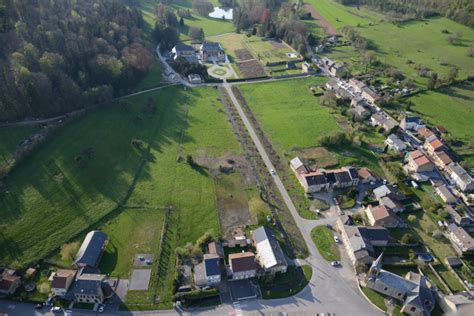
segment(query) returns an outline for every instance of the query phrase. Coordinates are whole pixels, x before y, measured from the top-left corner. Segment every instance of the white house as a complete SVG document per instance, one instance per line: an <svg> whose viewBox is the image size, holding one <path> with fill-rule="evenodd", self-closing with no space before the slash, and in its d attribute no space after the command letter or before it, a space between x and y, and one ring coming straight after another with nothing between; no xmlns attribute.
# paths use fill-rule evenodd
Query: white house
<svg viewBox="0 0 474 316"><path fill-rule="evenodd" d="M388 136L384 143L392 150L399 152L405 151L407 147L405 143L396 135L394 134L392 134Z"/></svg>

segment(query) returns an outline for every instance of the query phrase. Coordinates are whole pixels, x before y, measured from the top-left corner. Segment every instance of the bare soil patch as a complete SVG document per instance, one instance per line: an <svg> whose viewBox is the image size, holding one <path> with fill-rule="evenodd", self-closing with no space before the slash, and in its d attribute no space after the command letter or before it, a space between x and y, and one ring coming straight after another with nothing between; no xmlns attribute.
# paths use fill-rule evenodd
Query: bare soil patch
<svg viewBox="0 0 474 316"><path fill-rule="evenodd" d="M240 61L250 60L254 59L253 55L251 53L248 49L237 49L239 50L235 50L235 54L237 59Z"/></svg>
<svg viewBox="0 0 474 316"><path fill-rule="evenodd" d="M254 78L266 76L266 73L263 67L257 60L253 59L254 60L250 60L243 62L237 62L236 64L244 78Z"/></svg>
<svg viewBox="0 0 474 316"><path fill-rule="evenodd" d="M287 48L286 47L282 42L280 42L272 40L270 40L270 42L272 46L273 47L277 49Z"/></svg>
<svg viewBox="0 0 474 316"><path fill-rule="evenodd" d="M352 130L352 126L348 123L346 119L342 117L337 117L336 120L337 124L344 130L349 133L351 133L353 129Z"/></svg>
<svg viewBox="0 0 474 316"><path fill-rule="evenodd" d="M321 27L324 28L326 35L330 36L334 35L338 35L338 33L337 29L318 12L313 5L309 4L305 4L303 7L306 11L310 13L314 20L316 20Z"/></svg>

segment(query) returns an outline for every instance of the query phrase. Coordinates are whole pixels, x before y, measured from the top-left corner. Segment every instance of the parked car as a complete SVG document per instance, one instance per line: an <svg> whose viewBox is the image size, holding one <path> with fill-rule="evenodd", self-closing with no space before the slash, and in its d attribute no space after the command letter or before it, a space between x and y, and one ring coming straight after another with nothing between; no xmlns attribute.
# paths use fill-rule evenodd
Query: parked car
<svg viewBox="0 0 474 316"><path fill-rule="evenodd" d="M33 308L38 309L42 309L44 305L44 303L40 303L33 306L35 307Z"/></svg>
<svg viewBox="0 0 474 316"><path fill-rule="evenodd" d="M342 264L338 261L332 261L331 264L333 267L337 267L341 265Z"/></svg>
<svg viewBox="0 0 474 316"><path fill-rule="evenodd" d="M339 239L337 236L334 236L334 241L337 243L339 243L340 240Z"/></svg>
<svg viewBox="0 0 474 316"><path fill-rule="evenodd" d="M276 171L273 169L271 169L270 172L272 176L275 176L276 175Z"/></svg>
<svg viewBox="0 0 474 316"><path fill-rule="evenodd" d="M54 313L58 313L62 311L61 307L60 307L55 306L51 308L51 312Z"/></svg>
<svg viewBox="0 0 474 316"><path fill-rule="evenodd" d="M98 310L99 313L103 313L105 309L105 306L103 305L99 305Z"/></svg>
<svg viewBox="0 0 474 316"><path fill-rule="evenodd" d="M423 261L428 263L433 261L434 260L431 254L427 253L421 253L419 254L418 255L418 260Z"/></svg>

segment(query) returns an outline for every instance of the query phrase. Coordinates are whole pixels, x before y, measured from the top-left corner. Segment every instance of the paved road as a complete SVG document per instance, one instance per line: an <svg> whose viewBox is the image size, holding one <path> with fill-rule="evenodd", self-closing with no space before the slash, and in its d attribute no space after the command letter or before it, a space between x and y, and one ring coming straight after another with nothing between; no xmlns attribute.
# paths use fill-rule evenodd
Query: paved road
<svg viewBox="0 0 474 316"><path fill-rule="evenodd" d="M345 264L343 268L334 268L322 258L311 238L311 231L315 226L329 223L334 224L336 217L319 220L307 220L302 218L297 211L281 180L278 175L274 175L273 179L285 203L290 211L308 246L310 256L305 261L313 267L313 275L309 285L301 292L294 297L276 300L258 302L264 309L279 306L285 311L290 312L294 311L321 312L351 313L357 315L375 315L380 313L375 309L360 295L353 273L352 268ZM237 110L269 172L275 169L265 149L244 112L239 102L232 91L230 83L222 84L228 93L231 100ZM250 311L254 308L258 308L255 302L249 302Z"/></svg>

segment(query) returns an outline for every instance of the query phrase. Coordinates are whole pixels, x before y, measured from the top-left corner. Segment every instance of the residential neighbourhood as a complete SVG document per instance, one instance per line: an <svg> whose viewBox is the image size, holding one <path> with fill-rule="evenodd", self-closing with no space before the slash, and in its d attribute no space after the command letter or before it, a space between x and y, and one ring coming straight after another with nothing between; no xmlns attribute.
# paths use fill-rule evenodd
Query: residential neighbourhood
<svg viewBox="0 0 474 316"><path fill-rule="evenodd" d="M280 1L236 1L218 0L141 1L95 0L35 3L19 0L0 5L0 78L4 79L0 88L0 315L157 315L462 315L474 315L474 88L472 9L465 1L340 1L336 0Z"/></svg>

